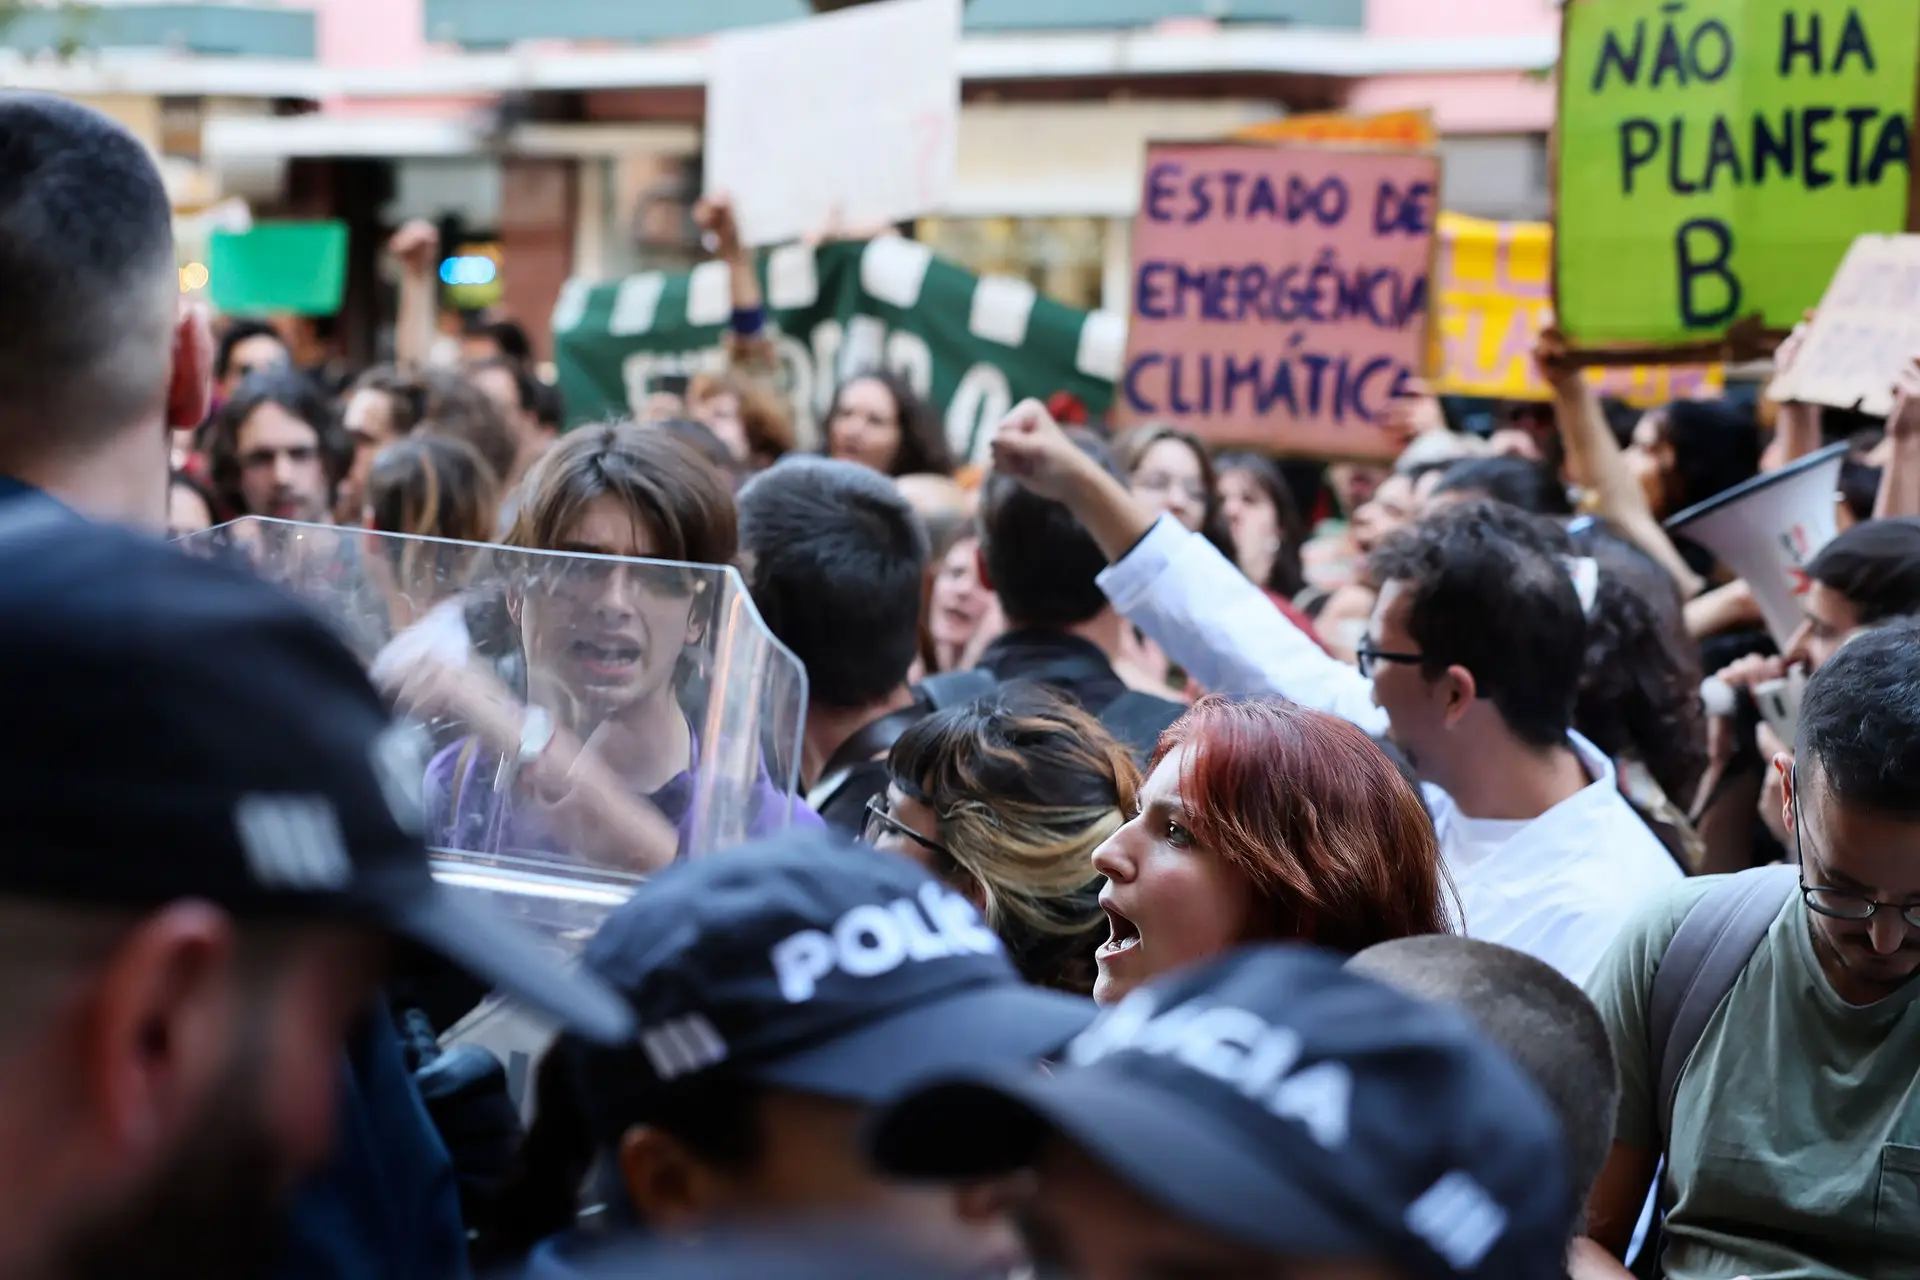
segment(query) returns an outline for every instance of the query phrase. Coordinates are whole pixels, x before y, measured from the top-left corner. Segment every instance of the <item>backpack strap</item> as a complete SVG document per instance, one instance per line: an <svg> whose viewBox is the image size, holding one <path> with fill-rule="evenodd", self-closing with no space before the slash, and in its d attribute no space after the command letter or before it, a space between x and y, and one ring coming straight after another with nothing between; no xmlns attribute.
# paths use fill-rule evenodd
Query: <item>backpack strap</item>
<svg viewBox="0 0 1920 1280"><path fill-rule="evenodd" d="M1731 875L1714 886L1690 909L1658 964L1650 992L1648 1024L1652 1073L1662 1149L1670 1142L1675 1098L1681 1072L1712 1018L1799 883L1799 869L1791 865L1769 865Z"/></svg>

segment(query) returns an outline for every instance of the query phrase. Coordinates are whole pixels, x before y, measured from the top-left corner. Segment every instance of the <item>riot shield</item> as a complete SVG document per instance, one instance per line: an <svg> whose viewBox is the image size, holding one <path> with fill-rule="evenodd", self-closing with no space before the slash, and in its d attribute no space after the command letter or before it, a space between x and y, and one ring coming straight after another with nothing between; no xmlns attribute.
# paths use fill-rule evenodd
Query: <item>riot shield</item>
<svg viewBox="0 0 1920 1280"><path fill-rule="evenodd" d="M484 894L571 953L644 874L677 857L697 856L784 829L803 805L797 792L806 675L797 660L768 634L733 568L518 549L249 518L179 540L188 553L235 560L308 601L332 625L413 725L420 770L422 819L439 878L460 890Z"/></svg>

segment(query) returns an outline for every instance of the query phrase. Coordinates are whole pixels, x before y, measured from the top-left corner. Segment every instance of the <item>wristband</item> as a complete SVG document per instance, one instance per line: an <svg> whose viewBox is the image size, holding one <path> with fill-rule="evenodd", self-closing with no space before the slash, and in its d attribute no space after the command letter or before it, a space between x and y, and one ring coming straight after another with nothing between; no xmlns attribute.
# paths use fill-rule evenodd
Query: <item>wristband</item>
<svg viewBox="0 0 1920 1280"><path fill-rule="evenodd" d="M729 321L729 329L737 335L746 338L758 336L765 327L766 313L764 306L755 306L744 308L737 307L732 310Z"/></svg>

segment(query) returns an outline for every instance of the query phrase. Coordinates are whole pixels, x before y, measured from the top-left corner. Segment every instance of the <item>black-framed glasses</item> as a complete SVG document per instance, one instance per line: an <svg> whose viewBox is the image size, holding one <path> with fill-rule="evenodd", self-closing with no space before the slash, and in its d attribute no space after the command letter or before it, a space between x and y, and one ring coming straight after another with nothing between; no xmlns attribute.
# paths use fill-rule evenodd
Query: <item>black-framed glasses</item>
<svg viewBox="0 0 1920 1280"><path fill-rule="evenodd" d="M1364 641L1356 650L1356 660L1359 672L1363 677L1372 678L1378 663L1387 662L1419 665L1425 662L1425 655L1385 651L1373 647Z"/></svg>
<svg viewBox="0 0 1920 1280"><path fill-rule="evenodd" d="M1904 904L1880 901L1864 895L1820 885L1807 885L1806 880L1808 861L1805 852L1800 807L1801 791L1795 769L1793 777L1793 812L1795 851L1800 868L1800 890L1806 906L1814 912L1832 918L1858 922L1872 920L1883 908L1898 912L1909 927L1920 929L1920 903Z"/></svg>
<svg viewBox="0 0 1920 1280"><path fill-rule="evenodd" d="M889 814L883 801L878 797L869 798L861 831L861 840L868 845L877 845L881 838L888 835L898 836L924 848L944 859L951 861L952 854L942 845L921 835Z"/></svg>

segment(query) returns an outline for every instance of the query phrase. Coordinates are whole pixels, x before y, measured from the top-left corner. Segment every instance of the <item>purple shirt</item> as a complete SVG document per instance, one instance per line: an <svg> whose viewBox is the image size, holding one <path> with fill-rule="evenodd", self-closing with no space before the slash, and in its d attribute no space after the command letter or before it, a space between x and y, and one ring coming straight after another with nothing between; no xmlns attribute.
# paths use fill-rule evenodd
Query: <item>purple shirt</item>
<svg viewBox="0 0 1920 1280"><path fill-rule="evenodd" d="M433 757L426 770L424 788L430 844L465 852L493 853L534 852L565 861L578 861L578 856L560 846L537 812L519 804L509 790L494 786L500 775L500 759L469 737L448 745ZM823 829L824 822L800 797L787 797L775 789L763 767L741 802L750 805L749 840L791 827L798 830ZM691 835L694 776L690 768L646 798L675 824L683 856ZM698 768L699 743L693 742L693 769Z"/></svg>

